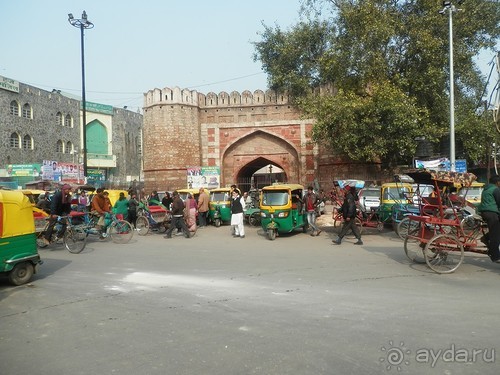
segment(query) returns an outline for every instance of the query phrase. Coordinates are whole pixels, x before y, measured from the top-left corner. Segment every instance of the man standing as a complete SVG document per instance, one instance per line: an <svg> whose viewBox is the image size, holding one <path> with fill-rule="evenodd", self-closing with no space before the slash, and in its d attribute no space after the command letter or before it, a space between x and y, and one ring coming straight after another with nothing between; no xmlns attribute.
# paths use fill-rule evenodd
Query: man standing
<svg viewBox="0 0 500 375"><path fill-rule="evenodd" d="M318 236L322 231L315 225L316 219L316 215L317 205L319 204L319 200L317 196L313 191L313 187L309 185L308 190L304 198L304 202L307 215L308 224L312 229L311 236Z"/></svg>
<svg viewBox="0 0 500 375"><path fill-rule="evenodd" d="M236 238L238 237L243 238L245 237L244 224L244 217L245 203L243 199L240 195L240 191L236 188L234 188L231 193L232 194L231 205L231 225L234 229L234 234L232 235Z"/></svg>
<svg viewBox="0 0 500 375"><path fill-rule="evenodd" d="M500 176L496 175L490 178L489 183L484 189L481 195L481 202L478 209L483 219L488 224L488 233L484 239L488 246L488 254L493 262L500 263L500 252L499 248L500 244L500 222L499 218L500 212Z"/></svg>
<svg viewBox="0 0 500 375"><path fill-rule="evenodd" d="M199 190L198 204L199 224L199 228L204 228L207 224L207 216L209 209L209 197L204 188L202 186Z"/></svg>
<svg viewBox="0 0 500 375"><path fill-rule="evenodd" d="M48 245L52 237L54 227L60 216L67 215L71 212L71 186L67 184L64 184L61 189L62 190L56 192L52 198L49 225L43 239L44 243ZM60 221L61 227L57 234L58 239L62 238L66 229L67 225L66 218L65 220Z"/></svg>
<svg viewBox="0 0 500 375"><path fill-rule="evenodd" d="M339 235L337 239L332 241L340 246L342 239L350 229L353 233L358 240L358 241L353 244L358 245L363 245L360 232L358 227L356 224L356 199L357 195L353 192L353 188L347 184L345 187L344 201L340 209L342 213L344 221L343 226Z"/></svg>
<svg viewBox="0 0 500 375"><path fill-rule="evenodd" d="M188 228L184 220L184 207L185 209L184 203L179 196L178 192L174 191L172 195L173 196L172 209L172 219L168 230L164 238L172 238L172 232L179 224L182 229L186 238L190 238L190 233Z"/></svg>

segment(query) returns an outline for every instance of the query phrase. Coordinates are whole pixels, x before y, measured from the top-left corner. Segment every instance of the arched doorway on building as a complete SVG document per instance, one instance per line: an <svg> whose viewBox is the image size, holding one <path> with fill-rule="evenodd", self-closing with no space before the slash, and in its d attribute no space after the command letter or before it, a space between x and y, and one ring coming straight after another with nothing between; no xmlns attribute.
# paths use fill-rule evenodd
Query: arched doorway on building
<svg viewBox="0 0 500 375"><path fill-rule="evenodd" d="M288 179L286 172L279 166L264 157L258 157L258 158L249 163L241 168L237 176L237 186L244 192L253 189L260 189L275 182L287 183Z"/></svg>
<svg viewBox="0 0 500 375"><path fill-rule="evenodd" d="M300 158L298 152L290 142L283 138L264 131L258 130L250 133L242 137L232 144L223 152L222 165L222 172L224 184L229 185L234 183L238 185L242 191L249 191L252 185L256 188L260 188L269 184L277 180L280 182L297 182L300 174ZM268 168L272 167L268 174L266 171L255 176L255 173L263 168Z"/></svg>

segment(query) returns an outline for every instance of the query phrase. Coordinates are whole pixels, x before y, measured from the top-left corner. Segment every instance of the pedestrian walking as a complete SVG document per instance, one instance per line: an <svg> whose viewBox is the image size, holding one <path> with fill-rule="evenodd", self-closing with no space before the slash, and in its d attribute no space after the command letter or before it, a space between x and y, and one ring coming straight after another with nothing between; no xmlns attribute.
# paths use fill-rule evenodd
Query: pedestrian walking
<svg viewBox="0 0 500 375"><path fill-rule="evenodd" d="M343 203L340 209L342 213L344 221L343 226L339 235L337 239L332 241L336 244L340 245L343 238L347 233L350 229L358 240L353 244L357 245L363 245L360 232L358 227L356 224L356 198L357 196L354 191L354 188L348 185L346 185L344 189L345 190Z"/></svg>

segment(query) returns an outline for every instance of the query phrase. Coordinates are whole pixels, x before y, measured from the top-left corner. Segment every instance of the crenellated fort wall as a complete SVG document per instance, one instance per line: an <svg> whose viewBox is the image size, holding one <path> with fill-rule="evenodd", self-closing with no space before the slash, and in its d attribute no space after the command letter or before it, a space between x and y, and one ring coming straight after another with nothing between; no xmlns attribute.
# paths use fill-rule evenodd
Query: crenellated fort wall
<svg viewBox="0 0 500 375"><path fill-rule="evenodd" d="M311 144L310 135L315 120L302 118L301 114L292 104L288 95L278 93L272 90L262 91L225 92L201 94L196 90L173 88L153 89L144 94L144 173L146 189L172 190L186 187L186 169L193 166L219 166L221 170L221 186L236 183L244 174L256 169L257 165L274 164L285 170L289 182L296 182L307 185L316 179L325 187L330 188L332 179L347 173L354 175L359 166L339 162L338 158L326 152L319 146Z"/></svg>

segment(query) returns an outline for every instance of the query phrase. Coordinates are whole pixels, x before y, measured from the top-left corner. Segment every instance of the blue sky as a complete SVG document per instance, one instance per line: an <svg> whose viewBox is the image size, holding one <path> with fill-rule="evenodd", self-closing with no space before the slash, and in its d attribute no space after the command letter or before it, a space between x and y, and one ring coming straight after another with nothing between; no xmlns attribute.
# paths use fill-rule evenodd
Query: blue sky
<svg viewBox="0 0 500 375"><path fill-rule="evenodd" d="M253 62L254 47L251 42L260 40L258 33L263 31L261 21L267 25L278 24L284 29L297 22L300 0L256 0L250 1L228 0L147 0L139 1L97 0L18 0L0 2L0 35L3 40L0 57L0 75L33 85L49 91L55 88L76 95L81 95L80 30L68 24L68 12L80 19L83 10L87 11L88 19L95 24L94 28L85 32L86 100L135 110L143 106L143 93L151 89L177 86L204 92L237 91L267 89L267 80L259 62ZM481 56L480 65L486 75L489 71L488 63L493 57L492 53Z"/></svg>

